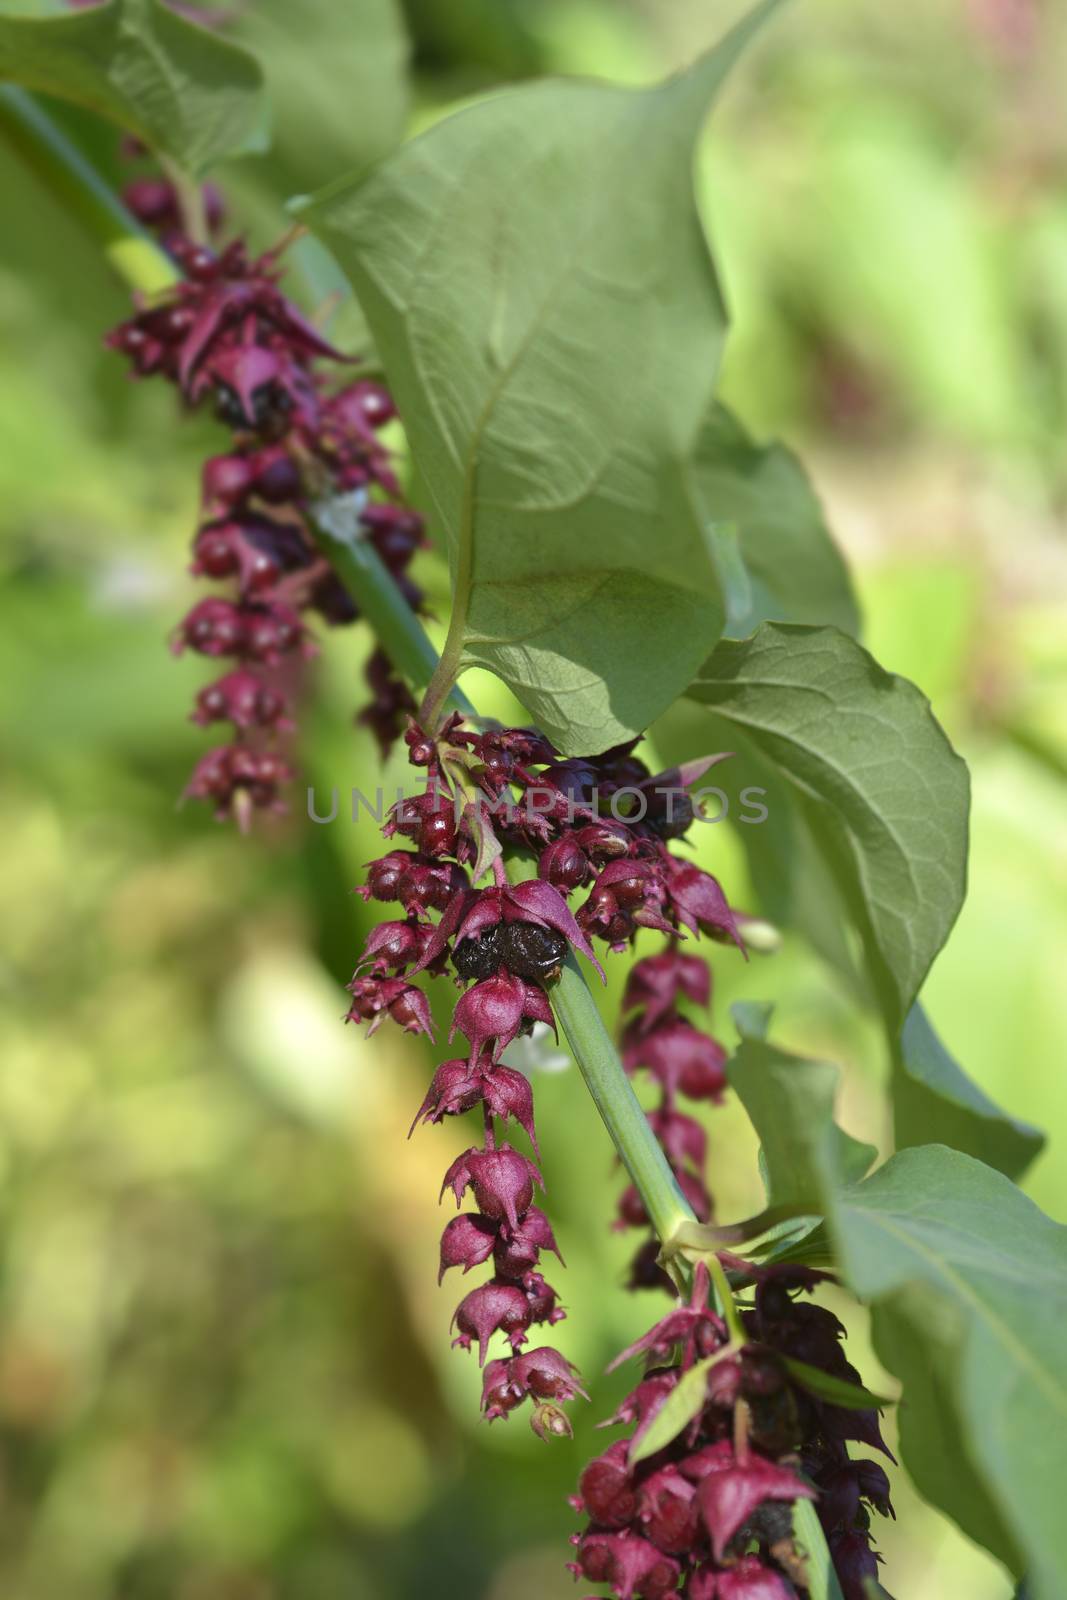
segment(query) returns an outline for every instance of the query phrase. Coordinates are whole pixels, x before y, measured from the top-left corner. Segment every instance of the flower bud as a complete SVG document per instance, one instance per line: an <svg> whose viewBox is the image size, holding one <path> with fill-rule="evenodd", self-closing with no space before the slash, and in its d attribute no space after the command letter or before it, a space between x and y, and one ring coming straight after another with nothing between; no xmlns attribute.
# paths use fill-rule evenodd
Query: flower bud
<svg viewBox="0 0 1067 1600"><path fill-rule="evenodd" d="M573 1438L573 1429L569 1419L561 1407L550 1402L541 1402L533 1408L530 1418L530 1426L538 1437L545 1440L555 1437Z"/></svg>
<svg viewBox="0 0 1067 1600"><path fill-rule="evenodd" d="M283 696L253 673L242 669L233 671L199 691L196 700L196 709L191 715L191 720L203 726L218 721L230 721L236 728L245 729L255 727L289 730L294 725L285 715L285 702Z"/></svg>
<svg viewBox="0 0 1067 1600"><path fill-rule="evenodd" d="M590 882L593 876L593 871L589 856L577 843L573 834L565 833L558 839L547 845L538 858L538 876L566 894Z"/></svg>
<svg viewBox="0 0 1067 1600"><path fill-rule="evenodd" d="M486 1261L493 1252L498 1235L499 1224L485 1217L470 1213L462 1213L447 1224L442 1234L440 1246L440 1264L438 1283L442 1281L445 1272L451 1267L462 1266L464 1275L473 1267Z"/></svg>
<svg viewBox="0 0 1067 1600"><path fill-rule="evenodd" d="M526 1298L521 1289L509 1284L500 1284L490 1281L469 1293L460 1303L453 1318L453 1325L460 1331L452 1344L468 1350L473 1340L478 1343L480 1365L484 1365L489 1340L494 1332L502 1332L516 1351L524 1344L530 1320Z"/></svg>
<svg viewBox="0 0 1067 1600"><path fill-rule="evenodd" d="M176 632L173 647L177 655L187 646L206 656L237 655L243 653L247 642L245 613L232 602L218 598L209 598L198 603L185 617Z"/></svg>

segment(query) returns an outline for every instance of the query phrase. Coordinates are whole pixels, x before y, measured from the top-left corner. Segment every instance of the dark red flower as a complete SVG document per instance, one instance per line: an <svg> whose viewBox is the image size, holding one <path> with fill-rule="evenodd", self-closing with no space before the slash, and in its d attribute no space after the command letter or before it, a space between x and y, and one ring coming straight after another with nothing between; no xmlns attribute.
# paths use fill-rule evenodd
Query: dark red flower
<svg viewBox="0 0 1067 1600"><path fill-rule="evenodd" d="M237 744L214 748L199 760L184 792L186 797L208 799L214 802L216 816L220 819L235 815L242 826L247 826L249 809L285 810L278 793L280 786L292 778L292 770L281 758L269 751L259 752Z"/></svg>
<svg viewBox="0 0 1067 1600"><path fill-rule="evenodd" d="M461 1265L464 1275L473 1267L486 1261L493 1252L498 1237L499 1223L493 1219L470 1213L462 1213L447 1224L442 1234L440 1248L439 1285L447 1269Z"/></svg>
<svg viewBox="0 0 1067 1600"><path fill-rule="evenodd" d="M667 887L669 899L680 922L692 932L700 931L715 939L734 942L744 953L744 945L734 916L716 879L701 869L690 864L675 867L668 880Z"/></svg>
<svg viewBox="0 0 1067 1600"><path fill-rule="evenodd" d="M662 954L646 957L636 963L629 973L622 1003L624 1012L641 1006L643 1013L638 1025L643 1033L653 1028L674 1009L679 996L683 995L694 1003L705 1006L710 1002L711 976L707 963L700 958L671 949Z"/></svg>
<svg viewBox="0 0 1067 1600"><path fill-rule="evenodd" d="M716 1041L684 1019L676 1017L662 1023L650 1032L644 1033L634 1021L624 1032L622 1057L627 1070L631 1072L642 1066L650 1070L670 1094L680 1092L692 1099L719 1100L726 1087L725 1061L727 1053Z"/></svg>
<svg viewBox="0 0 1067 1600"><path fill-rule="evenodd" d="M692 1549L698 1538L698 1518L695 1488L678 1470L674 1463L667 1463L645 1477L640 1486L638 1501L638 1518L645 1534L657 1547L672 1555L684 1555Z"/></svg>
<svg viewBox="0 0 1067 1600"><path fill-rule="evenodd" d="M482 1407L487 1419L491 1421L505 1414L528 1397L564 1401L572 1399L577 1395L589 1399L577 1378L577 1369L557 1350L545 1346L507 1359L489 1362L484 1371Z"/></svg>
<svg viewBox="0 0 1067 1600"><path fill-rule="evenodd" d="M616 1441L584 1468L579 1481L579 1495L574 1501L576 1509L583 1511L597 1524L606 1528L621 1528L627 1526L637 1514L637 1489L628 1462L629 1441L621 1439Z"/></svg>
<svg viewBox="0 0 1067 1600"><path fill-rule="evenodd" d="M547 1217L539 1207L531 1204L523 1214L518 1227L503 1226L498 1234L494 1250L494 1262L497 1276L520 1280L534 1268L542 1250L552 1251L562 1262L562 1256Z"/></svg>
<svg viewBox="0 0 1067 1600"><path fill-rule="evenodd" d="M700 1511L711 1538L715 1559L721 1561L728 1544L741 1527L766 1500L793 1501L799 1498L816 1499L816 1491L790 1470L750 1450L744 1461L736 1457L730 1440L723 1440L681 1463L680 1470L698 1481Z"/></svg>
<svg viewBox="0 0 1067 1600"><path fill-rule="evenodd" d="M509 973L503 973L471 986L457 1003L449 1036L450 1042L457 1030L464 1032L470 1042L473 1056L477 1056L491 1047L493 1060L498 1061L505 1048L533 1021L541 1021L556 1027L551 1006L542 989Z"/></svg>
<svg viewBox="0 0 1067 1600"><path fill-rule="evenodd" d="M690 1580L688 1600L796 1600L796 1589L777 1572L766 1565L756 1555L745 1555L732 1567L718 1570L710 1565L699 1569Z"/></svg>
<svg viewBox="0 0 1067 1600"><path fill-rule="evenodd" d="M459 1205L465 1191L469 1186L482 1213L494 1219L505 1219L512 1229L518 1229L521 1217L532 1204L534 1185L543 1185L540 1173L532 1161L505 1144L494 1150L471 1149L455 1159L446 1173L441 1192L450 1187Z"/></svg>
<svg viewBox="0 0 1067 1600"><path fill-rule="evenodd" d="M494 1332L503 1332L516 1352L525 1343L527 1330L531 1321L527 1299L522 1290L514 1285L490 1281L469 1293L459 1304L453 1318L453 1325L460 1330L453 1344L469 1350L472 1340L478 1343L479 1364L484 1365L489 1340Z"/></svg>
<svg viewBox="0 0 1067 1600"><path fill-rule="evenodd" d="M661 1600L676 1590L680 1575L679 1563L640 1536L627 1532L608 1532L592 1531L581 1538L574 1570L593 1582L608 1583L618 1600L632 1600L639 1595L645 1600Z"/></svg>
<svg viewBox="0 0 1067 1600"><path fill-rule="evenodd" d="M537 1143L533 1120L533 1100L529 1082L522 1074L503 1066L481 1067L466 1059L455 1059L442 1063L436 1070L430 1087L411 1127L420 1120L438 1123L447 1115L461 1114L484 1102L493 1116L515 1119L522 1127L537 1150Z"/></svg>
<svg viewBox="0 0 1067 1600"><path fill-rule="evenodd" d="M442 910L468 886L469 881L461 867L454 863L429 861L412 852L397 849L380 859L367 864L368 882L354 891L365 900L400 901L408 913L423 914L431 910ZM424 951L421 963L427 967L432 964L433 956Z"/></svg>
<svg viewBox="0 0 1067 1600"><path fill-rule="evenodd" d="M427 998L423 992L400 977L382 978L369 975L355 978L347 986L354 999L346 1016L345 1021L369 1020L368 1037L374 1033L387 1015L406 1031L435 1037L433 1023Z"/></svg>
<svg viewBox="0 0 1067 1600"><path fill-rule="evenodd" d="M866 1532L860 1530L833 1534L828 1541L830 1553L840 1584L844 1600L867 1600L867 1583L872 1580L876 1582L878 1577L879 1556L871 1549L869 1538Z"/></svg>
<svg viewBox="0 0 1067 1600"><path fill-rule="evenodd" d="M255 727L268 728L278 731L290 731L294 725L287 715L284 697L252 672L238 668L199 691L191 720L203 726L218 721L228 721L241 730Z"/></svg>

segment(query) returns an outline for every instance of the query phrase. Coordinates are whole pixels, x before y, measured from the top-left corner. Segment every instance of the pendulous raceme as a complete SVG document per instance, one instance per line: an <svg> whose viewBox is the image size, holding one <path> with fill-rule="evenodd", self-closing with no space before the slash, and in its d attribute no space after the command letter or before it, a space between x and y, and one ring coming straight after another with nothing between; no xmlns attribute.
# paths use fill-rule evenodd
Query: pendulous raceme
<svg viewBox="0 0 1067 1600"><path fill-rule="evenodd" d="M429 1000L416 979L452 976L459 987L448 1038L465 1037L467 1050L438 1065L412 1126L480 1110L485 1133L448 1167L442 1186L462 1207L442 1232L439 1276L486 1267L490 1275L461 1299L454 1314L455 1345L476 1351L483 1371L483 1413L492 1422L531 1402L531 1426L544 1438L571 1431L563 1405L584 1392L574 1367L553 1347L528 1348L533 1330L565 1318L556 1291L540 1272L542 1252L560 1254L548 1218L534 1200L543 1186L530 1081L506 1062L507 1047L538 1023L556 1026L552 992L572 949L597 965L592 938L622 952L643 928L664 934L664 949L633 964L624 993L623 1060L628 1072L648 1071L661 1092L650 1122L696 1218L710 1219L713 1204L704 1180L707 1134L677 1100L720 1102L726 1089L725 1050L684 1013L711 1003L710 970L686 945L701 934L743 948L742 923L713 877L671 851L695 818L685 787L706 765L653 776L628 745L591 758L563 760L537 730L518 728L470 728L453 714L435 736L412 722L405 736L413 763L426 771L425 789L393 807L382 833L411 843L369 864L364 899L400 903L406 916L373 929L350 986L349 1020L368 1020L372 1032L387 1015L410 1031L436 1035ZM870 1509L889 1512L888 1482L877 1463L849 1459L849 1439L884 1450L875 1410L837 1406L807 1391L786 1363L791 1357L848 1384L858 1380L841 1351L842 1327L828 1310L795 1299L828 1277L807 1268L761 1266L722 1254L739 1294L738 1336L709 1303L708 1269L698 1261L690 1294L621 1357L645 1356L647 1373L611 1421L635 1426L585 1469L574 1505L590 1519L576 1541L575 1575L610 1587L619 1600L791 1600L803 1565L792 1534L792 1505L799 1498L817 1502L847 1600L864 1600L864 1581L878 1570L868 1533ZM648 1457L633 1454L677 1385L699 1360L707 1362L706 1395L690 1420ZM637 1251L630 1286L675 1289L653 1236ZM618 1226L649 1226L638 1191L631 1185L621 1197ZM498 1125L511 1122L530 1140L533 1158L512 1146Z"/></svg>
<svg viewBox="0 0 1067 1600"><path fill-rule="evenodd" d="M231 740L208 751L195 768L185 794L211 802L219 818L234 817L245 827L256 809L283 809L279 794L294 774L278 740L291 732L303 661L317 653L308 615L336 627L356 621L360 613L332 566L315 545L311 524L314 502L324 497L351 497L362 536L372 544L413 609L420 610L423 596L407 570L424 537L421 518L406 505L379 432L396 414L385 387L364 378L338 385L329 378L346 360L282 293L280 249L252 258L239 238L216 250L186 237L174 189L163 179L144 178L127 185L125 197L142 222L153 228L183 276L172 291L145 304L108 336L108 345L128 357L133 378L160 377L175 385L187 407L209 404L232 436L228 450L207 460L203 469L200 524L193 542L192 575L228 585L229 594L199 601L176 628L172 648L235 664L198 694L192 720L205 727L230 724ZM378 646L364 669L372 698L358 716L386 754L416 705L409 689ZM217 230L223 222L222 202L212 190L205 195L208 222Z"/></svg>

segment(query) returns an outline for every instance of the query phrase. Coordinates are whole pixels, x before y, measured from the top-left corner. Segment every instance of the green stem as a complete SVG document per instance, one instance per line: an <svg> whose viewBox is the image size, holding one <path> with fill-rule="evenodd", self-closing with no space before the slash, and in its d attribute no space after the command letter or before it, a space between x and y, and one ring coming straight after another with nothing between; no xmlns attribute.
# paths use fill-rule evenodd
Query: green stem
<svg viewBox="0 0 1067 1600"><path fill-rule="evenodd" d="M711 1280L714 1287L718 1304L728 1328L731 1341L739 1346L743 1346L747 1338L735 1300L723 1266L717 1254L711 1254L705 1258Z"/></svg>
<svg viewBox="0 0 1067 1600"><path fill-rule="evenodd" d="M10 84L0 87L0 134L67 212L75 216L101 246L110 265L133 289L150 296L166 290L179 280L178 272L167 256L142 229L64 131L27 92Z"/></svg>
<svg viewBox="0 0 1067 1600"><path fill-rule="evenodd" d="M682 1222L693 1220L693 1212L683 1194L628 1079L595 1002L573 955L569 955L551 999L588 1089L659 1238L665 1242Z"/></svg>
<svg viewBox="0 0 1067 1600"><path fill-rule="evenodd" d="M454 630L450 627L444 650L436 663L418 713L418 719L421 726L431 733L435 732L449 699L459 693L454 686L459 670L461 651L454 643Z"/></svg>
<svg viewBox="0 0 1067 1600"><path fill-rule="evenodd" d="M432 682L438 666L438 654L371 542L360 534L357 514L348 512L344 500L319 502L309 523L317 544L333 565L396 667L418 688ZM473 719L477 715L470 701L454 686L445 696L450 707Z"/></svg>
<svg viewBox="0 0 1067 1600"><path fill-rule="evenodd" d="M661 1240L669 1239L679 1225L695 1220L633 1091L616 1050L573 956L565 965L553 999L565 1033L596 1106ZM141 229L73 144L31 97L16 89L0 89L0 130L53 194L76 215L101 244L109 261L131 287L145 294L159 293L179 281L175 267ZM416 685L429 684L422 715L436 719L448 704L474 718L474 706L454 687L460 631L453 625L441 659L371 544L354 533L342 501L318 507L313 534L396 665Z"/></svg>

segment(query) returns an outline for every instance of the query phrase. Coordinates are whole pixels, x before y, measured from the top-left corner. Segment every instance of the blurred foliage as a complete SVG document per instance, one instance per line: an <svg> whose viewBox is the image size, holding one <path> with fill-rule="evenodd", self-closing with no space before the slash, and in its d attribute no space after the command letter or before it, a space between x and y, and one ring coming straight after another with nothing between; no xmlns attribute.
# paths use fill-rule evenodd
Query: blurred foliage
<svg viewBox="0 0 1067 1600"><path fill-rule="evenodd" d="M0 1020L0 1593L12 1600L551 1600L574 1592L561 1565L572 1520L564 1497L627 1376L600 1377L607 1358L647 1321L651 1303L618 1292L630 1244L608 1228L619 1180L594 1112L573 1072L540 1077L537 1102L551 1209L568 1268L555 1275L571 1312L560 1338L593 1385L572 1445L539 1443L519 1419L489 1429L477 1422L475 1365L447 1347L452 1290L436 1290L437 1183L463 1128L406 1133L431 1057L383 1030L370 1045L340 1025L342 991L369 916L351 890L376 845L373 820L309 826L298 789L291 818L244 842L174 801L203 739L184 721L203 664L169 658L164 639L193 591L185 572L200 457L217 437L208 421L177 421L170 393L128 385L99 341L125 300L78 232L0 151L7 208L0 324L7 359L0 384L0 700L3 731ZM1067 558L1062 529L1067 381L1067 140L1060 111L1066 18L1027 0L825 0L785 13L716 115L701 183L735 320L725 395L757 433L780 432L803 453L856 570L868 644L882 663L918 681L974 770L971 898L924 994L945 1043L990 1095L1052 1136L1025 1186L1054 1215L1066 1211L1067 1081L1050 1072L1067 1029L1061 952L1067 939ZM743 7L682 0L409 0L419 121L503 79L560 70L648 80L691 56ZM727 1041L732 998L776 998L782 1040L844 1064L843 1126L887 1149L884 1049L873 1021L809 951L790 939L773 960L717 957L715 1017ZM1003 1573L898 1482L898 1522L884 1530L887 1585L910 1600L1007 1600ZM366 638L332 635L314 671L301 755L320 791L376 785L376 755L350 723ZM713 1183L724 1220L758 1205L754 1139L737 1104L713 1113ZM730 824L703 831L698 850L742 904L754 903ZM442 621L448 612L443 565L428 555L422 572ZM861 1316L849 1311L859 1366L880 1387ZM509 714L502 689L483 677L470 690L488 710ZM271 224L249 170L241 197L258 230ZM102 162L114 164L112 135L76 118Z"/></svg>

